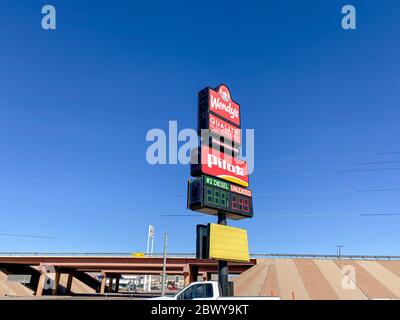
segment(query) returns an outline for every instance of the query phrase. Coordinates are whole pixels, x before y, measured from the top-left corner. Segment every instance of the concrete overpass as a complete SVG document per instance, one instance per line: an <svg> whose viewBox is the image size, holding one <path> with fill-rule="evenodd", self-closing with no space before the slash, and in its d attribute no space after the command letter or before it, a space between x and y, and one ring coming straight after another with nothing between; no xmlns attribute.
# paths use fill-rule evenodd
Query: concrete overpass
<svg viewBox="0 0 400 320"><path fill-rule="evenodd" d="M279 296L284 299L400 299L400 256L353 256L281 254L253 254L250 263L229 263L229 273L240 275L234 281L235 295L254 296L260 295ZM55 295L87 292L98 293L117 292L120 275L132 274L143 275L160 275L162 271L162 255L155 254L151 257L133 257L129 254L34 254L30 253L20 254L0 253L0 296L7 294L21 296L50 294ZM188 254L170 254L167 260L167 274L183 276L186 284L196 280L198 276L205 280L217 273L217 262L212 260L199 260ZM30 274L32 278L30 283L25 286L17 283L7 283L8 274ZM54 290L44 290L47 268L54 270ZM90 274L102 274L101 282Z"/></svg>
<svg viewBox="0 0 400 320"><path fill-rule="evenodd" d="M93 293L118 292L119 282L121 275L133 274L138 275L161 275L163 266L163 258L159 255L140 257L133 257L129 255L81 254L19 254L0 254L0 270L3 274L3 287L11 284L4 284L4 276L10 274L31 275L31 282L24 287L30 288L32 294L39 296L48 293L45 289L48 278L45 273L51 273L55 288L50 293L56 295L61 293L70 294L79 290L72 290L73 286L85 285L91 288ZM213 260L205 260L197 259L192 256L180 256L170 254L167 259L166 270L167 275L176 275L183 276L185 285L197 280L198 276L205 280L211 279L211 274L217 274L217 262ZM256 264L256 259L251 259L249 263L229 263L229 274L240 274ZM14 292L24 293L23 285L19 285L21 290L18 291L18 284L14 283ZM91 274L101 274L101 282L91 276Z"/></svg>

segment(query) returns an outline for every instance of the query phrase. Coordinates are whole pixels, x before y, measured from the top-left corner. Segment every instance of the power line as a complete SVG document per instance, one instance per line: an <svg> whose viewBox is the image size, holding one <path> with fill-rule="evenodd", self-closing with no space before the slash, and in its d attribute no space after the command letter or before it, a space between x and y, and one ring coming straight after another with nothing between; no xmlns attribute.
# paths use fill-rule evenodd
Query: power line
<svg viewBox="0 0 400 320"><path fill-rule="evenodd" d="M338 171L338 173L345 173L360 172L364 172L381 171L399 170L400 170L400 167L396 167L392 168L376 168L366 169L362 169L346 170Z"/></svg>
<svg viewBox="0 0 400 320"><path fill-rule="evenodd" d="M0 232L0 236L18 237L30 238L45 239L52 239L55 237L49 236L38 235L20 234L16 234L10 233Z"/></svg>
<svg viewBox="0 0 400 320"><path fill-rule="evenodd" d="M360 214L360 216L400 216L400 213L372 213L370 214Z"/></svg>
<svg viewBox="0 0 400 320"><path fill-rule="evenodd" d="M306 160L325 159L336 158L355 157L366 156L387 155L400 154L400 151L391 151L387 152L383 152L367 153L345 154L330 155L320 156L308 157L290 158L270 159L260 160L255 161L257 162L265 162L286 161Z"/></svg>
<svg viewBox="0 0 400 320"><path fill-rule="evenodd" d="M355 163L355 165L368 165L383 164L396 163L400 163L400 161L378 161L374 162L369 162L359 163Z"/></svg>
<svg viewBox="0 0 400 320"><path fill-rule="evenodd" d="M396 154L400 154L400 151L395 151L391 152L381 152L377 153L377 155L381 155Z"/></svg>
<svg viewBox="0 0 400 320"><path fill-rule="evenodd" d="M349 190L341 190L329 191L325 191L293 192L287 192L265 193L254 193L254 196L258 197L267 196L296 195L315 195L322 194L320 195L327 194L339 194L352 193L373 192L387 192L400 191L400 188L385 188L381 189L371 189Z"/></svg>
<svg viewBox="0 0 400 320"><path fill-rule="evenodd" d="M280 192L274 193L264 193L258 194L260 193L254 193L255 198L256 197L271 196L277 196L296 195L307 195L326 194L333 194L350 193L354 193L358 191L352 190L344 190L342 191L320 191L300 192L286 192L278 193Z"/></svg>
<svg viewBox="0 0 400 320"><path fill-rule="evenodd" d="M258 214L254 216L257 217L264 217L262 218L276 217L280 218L281 217L293 217L297 218L310 217L361 217L376 216L374 217L381 216L400 216L400 213L366 213L344 214L337 213L327 214L316 214L312 213L308 214L285 214L287 213L280 214L276 214L272 213L264 214L260 213L262 214ZM204 217L204 215L194 214L186 213L188 214L163 214L159 216L166 217Z"/></svg>
<svg viewBox="0 0 400 320"><path fill-rule="evenodd" d="M287 173L267 174L265 173L257 174L257 176L265 177L282 176L306 175L330 174L337 174L363 172L372 172L377 171L375 172L383 171L400 170L400 167L395 167L393 168L380 168L360 169L343 170L337 171L331 171L311 172L305 172Z"/></svg>
<svg viewBox="0 0 400 320"><path fill-rule="evenodd" d="M288 170L305 169L318 168L322 168L342 166L357 166L372 165L389 164L400 163L400 161L377 161L375 162L352 162L338 163L322 164L304 165L300 166L282 167L268 167L268 170Z"/></svg>
<svg viewBox="0 0 400 320"><path fill-rule="evenodd" d="M338 194L353 193L374 192L389 192L400 191L400 187L396 187L392 188L383 188L369 189L349 190L345 190L323 191L316 191L294 192L281 192L259 193L254 193L254 197L275 196L306 195L314 195L322 194L320 195L329 194ZM186 195L174 195L174 197L179 198L186 198Z"/></svg>
<svg viewBox="0 0 400 320"><path fill-rule="evenodd" d="M357 192L385 192L396 191L400 191L400 188L388 188L384 189L371 189L357 190Z"/></svg>
<svg viewBox="0 0 400 320"><path fill-rule="evenodd" d="M205 217L204 215L196 214L186 213L188 214L162 214L159 216L164 217Z"/></svg>
<svg viewBox="0 0 400 320"><path fill-rule="evenodd" d="M354 165L354 163L339 163L335 164L331 163L333 164L329 164L311 165L298 166L290 167L268 167L268 170L286 170L301 169L320 168L330 167L341 166L350 165Z"/></svg>

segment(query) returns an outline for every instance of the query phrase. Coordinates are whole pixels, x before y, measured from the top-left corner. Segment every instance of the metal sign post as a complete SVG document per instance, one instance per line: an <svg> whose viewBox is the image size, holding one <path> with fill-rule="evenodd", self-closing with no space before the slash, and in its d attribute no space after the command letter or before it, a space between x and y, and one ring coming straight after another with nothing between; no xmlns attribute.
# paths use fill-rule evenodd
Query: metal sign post
<svg viewBox="0 0 400 320"><path fill-rule="evenodd" d="M162 281L161 286L161 296L164 296L165 294L166 276L166 268L167 250L167 241L168 235L166 232L164 235L164 246L163 263Z"/></svg>

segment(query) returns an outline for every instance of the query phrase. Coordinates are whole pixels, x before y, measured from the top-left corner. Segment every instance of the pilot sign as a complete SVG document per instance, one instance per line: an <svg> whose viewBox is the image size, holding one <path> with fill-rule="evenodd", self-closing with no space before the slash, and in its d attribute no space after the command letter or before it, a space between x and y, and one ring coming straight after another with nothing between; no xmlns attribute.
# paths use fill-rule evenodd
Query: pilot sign
<svg viewBox="0 0 400 320"><path fill-rule="evenodd" d="M198 149L192 150L191 171L192 176L199 176L202 174L208 174L237 184L244 187L249 187L248 168L247 163L241 159L235 158L225 153L215 150L204 145L203 145Z"/></svg>

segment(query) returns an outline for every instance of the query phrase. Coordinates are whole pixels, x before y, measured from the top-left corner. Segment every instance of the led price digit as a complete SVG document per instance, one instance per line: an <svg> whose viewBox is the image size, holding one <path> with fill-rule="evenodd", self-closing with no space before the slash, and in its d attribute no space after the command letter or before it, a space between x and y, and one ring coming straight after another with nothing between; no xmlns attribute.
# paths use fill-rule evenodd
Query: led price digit
<svg viewBox="0 0 400 320"><path fill-rule="evenodd" d="M250 202L248 198L244 198L243 201L243 211L247 213L251 212L250 211Z"/></svg>
<svg viewBox="0 0 400 320"><path fill-rule="evenodd" d="M232 206L231 204L232 209L237 210L238 210L237 201L237 197L236 195L232 195Z"/></svg>

